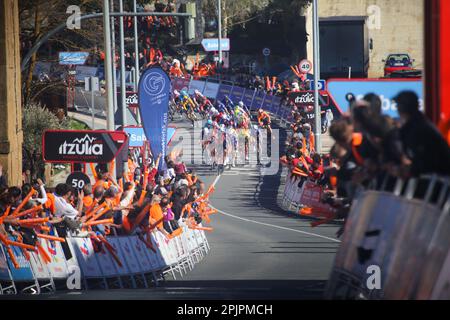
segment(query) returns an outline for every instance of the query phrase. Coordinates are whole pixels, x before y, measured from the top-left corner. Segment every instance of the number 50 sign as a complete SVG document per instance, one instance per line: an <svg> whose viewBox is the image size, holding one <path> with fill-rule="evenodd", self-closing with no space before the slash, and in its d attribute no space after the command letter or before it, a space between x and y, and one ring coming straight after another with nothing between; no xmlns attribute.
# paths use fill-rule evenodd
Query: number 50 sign
<svg viewBox="0 0 450 320"><path fill-rule="evenodd" d="M302 60L299 64L299 68L301 73L305 74L309 73L312 69L312 64L309 60L305 59L306 60Z"/></svg>
<svg viewBox="0 0 450 320"><path fill-rule="evenodd" d="M79 190L83 189L84 186L91 183L90 180L90 179L87 175L82 172L72 172L67 178L66 183L71 186Z"/></svg>

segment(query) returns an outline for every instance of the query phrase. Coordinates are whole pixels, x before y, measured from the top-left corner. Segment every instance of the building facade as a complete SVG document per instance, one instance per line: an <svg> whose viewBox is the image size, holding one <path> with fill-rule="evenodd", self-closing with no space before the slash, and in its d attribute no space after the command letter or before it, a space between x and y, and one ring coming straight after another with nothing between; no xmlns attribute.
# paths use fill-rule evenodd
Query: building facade
<svg viewBox="0 0 450 320"><path fill-rule="evenodd" d="M321 27L332 18L343 23L357 19L363 20L368 34L364 41L368 41L365 45L369 47L367 76L371 79L384 76L384 60L389 54L400 53L408 53L414 61L414 68L423 70L424 64L424 0L318 0L319 10L319 17L321 21ZM312 6L307 9L306 17L307 31L310 36L307 46L308 58L312 60L313 56L312 27ZM348 45L348 41L344 41L344 45Z"/></svg>

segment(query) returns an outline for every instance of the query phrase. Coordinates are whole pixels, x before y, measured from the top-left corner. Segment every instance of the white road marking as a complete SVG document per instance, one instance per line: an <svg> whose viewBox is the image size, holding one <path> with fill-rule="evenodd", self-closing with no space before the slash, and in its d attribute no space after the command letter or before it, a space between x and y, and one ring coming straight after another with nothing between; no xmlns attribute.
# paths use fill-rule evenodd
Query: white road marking
<svg viewBox="0 0 450 320"><path fill-rule="evenodd" d="M265 226L274 228L298 233L311 236L320 238L332 241L337 243L341 243L341 241L333 238L328 237L313 233L311 233L290 228L275 225L261 222L236 216L214 207L214 206L210 205L210 207L216 210L220 213L226 216L236 219L248 222ZM220 180L221 176L217 176L212 185L215 187L215 186L218 182Z"/></svg>

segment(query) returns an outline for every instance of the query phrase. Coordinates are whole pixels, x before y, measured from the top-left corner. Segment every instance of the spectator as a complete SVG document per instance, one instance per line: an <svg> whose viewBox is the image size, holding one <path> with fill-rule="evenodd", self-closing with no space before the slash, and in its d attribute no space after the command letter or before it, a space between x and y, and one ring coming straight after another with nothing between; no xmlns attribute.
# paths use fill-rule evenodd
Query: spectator
<svg viewBox="0 0 450 320"><path fill-rule="evenodd" d="M55 189L54 206L55 204L55 216L62 219L63 226L69 229L69 230L77 232L77 236L85 236L88 234L79 232L81 225L80 218L82 214L83 204L82 200L84 196L83 190L78 193L78 201L77 208L74 208L69 199L73 196L73 189L68 185L63 183L57 185ZM59 226L59 230L64 229ZM64 230L62 233L65 234Z"/></svg>
<svg viewBox="0 0 450 320"><path fill-rule="evenodd" d="M405 155L411 160L411 164L402 166L402 172L404 176L418 176L424 174L434 173L444 175L450 175L450 149L447 143L436 128L431 124L419 110L419 100L416 94L410 91L406 91L399 94L395 99L397 103L399 113L401 121L400 137Z"/></svg>

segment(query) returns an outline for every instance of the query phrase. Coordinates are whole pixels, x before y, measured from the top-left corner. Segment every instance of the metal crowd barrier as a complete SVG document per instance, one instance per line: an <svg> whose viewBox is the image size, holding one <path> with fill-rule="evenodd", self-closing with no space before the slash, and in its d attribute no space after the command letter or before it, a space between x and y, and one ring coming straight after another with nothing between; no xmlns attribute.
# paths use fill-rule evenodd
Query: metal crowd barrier
<svg viewBox="0 0 450 320"><path fill-rule="evenodd" d="M234 103L241 101L251 110L263 109L279 119L281 123L286 126L291 118L291 110L282 103L282 98L268 94L263 90L245 88L237 85L233 82L224 80L211 78L201 79L196 79L192 78L172 78L172 88L178 90L186 90L192 95L196 89L197 90L207 97L214 100L223 100L225 96L229 96Z"/></svg>
<svg viewBox="0 0 450 320"><path fill-rule="evenodd" d="M66 290L75 288L68 287L78 274L81 286L85 289L134 288L148 288L151 281L156 284L169 273L176 280L178 275L182 277L188 272L208 254L210 247L204 231L191 229L181 222L182 233L168 241L158 230L151 234L151 249L137 236L108 236L107 241L114 247L116 258L104 248L99 252L95 252L91 239L87 238L67 237L65 243L43 239L37 239L52 260L46 264L39 253L28 251L31 259L27 260L20 248L11 246L12 251L20 267L15 268L8 255L4 246L0 244L0 294L17 294L22 293L37 294L49 292L54 292L58 289Z"/></svg>
<svg viewBox="0 0 450 320"><path fill-rule="evenodd" d="M422 300L449 299L450 295L450 206L450 178L433 175L405 181L389 177L374 182L369 190L360 192L354 202L346 224L341 246L336 256L326 292L326 299L392 299L397 300L418 299Z"/></svg>

